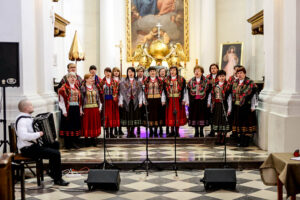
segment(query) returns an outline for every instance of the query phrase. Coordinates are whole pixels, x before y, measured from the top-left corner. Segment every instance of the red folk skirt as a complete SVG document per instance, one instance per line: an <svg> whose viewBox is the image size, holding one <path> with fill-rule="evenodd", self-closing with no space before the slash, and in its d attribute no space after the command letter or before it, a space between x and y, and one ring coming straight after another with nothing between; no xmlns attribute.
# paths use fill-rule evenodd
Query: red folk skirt
<svg viewBox="0 0 300 200"><path fill-rule="evenodd" d="M101 133L101 121L99 109L98 107L94 108L84 108L84 114L82 118L82 128L81 135L87 138L88 137L98 137Z"/></svg>
<svg viewBox="0 0 300 200"><path fill-rule="evenodd" d="M118 102L113 100L105 100L105 127L119 127L120 125L119 109Z"/></svg>
<svg viewBox="0 0 300 200"><path fill-rule="evenodd" d="M166 108L166 126L175 126L177 127L185 125L187 123L187 119L185 110L185 106L180 103L179 98L180 97L177 97L173 98L169 98L169 100L168 104ZM175 119L173 111L176 110L173 108L176 108L177 113L176 116L177 120L175 124Z"/></svg>

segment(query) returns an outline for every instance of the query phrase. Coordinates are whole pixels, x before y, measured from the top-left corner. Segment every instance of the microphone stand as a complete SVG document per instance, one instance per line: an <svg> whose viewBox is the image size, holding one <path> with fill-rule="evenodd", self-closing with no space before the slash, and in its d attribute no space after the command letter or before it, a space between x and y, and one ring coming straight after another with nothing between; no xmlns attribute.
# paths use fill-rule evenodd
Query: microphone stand
<svg viewBox="0 0 300 200"><path fill-rule="evenodd" d="M108 162L106 158L106 127L105 129L106 124L105 121L106 123L105 110L105 104L106 102L105 97L107 90L106 84L105 82L104 89L104 102L103 106L104 120L103 131L104 129L103 133L104 131L103 144L103 151L104 157L103 161L100 165L100 166L103 165L102 167L104 171L106 169L106 165L107 165L113 168L114 167L116 167L113 164Z"/></svg>
<svg viewBox="0 0 300 200"><path fill-rule="evenodd" d="M153 163L149 158L149 153L148 149L149 143L149 139L148 132L149 126L148 109L148 105L147 98L145 98L145 85L142 86L143 97L142 95L143 101L145 100L146 119L147 124L146 125L146 158L139 166L134 169L135 170L141 168L143 168L144 165L146 169L146 174L148 177L149 173L149 170L151 165L155 166L158 170L161 168L159 168L153 164Z"/></svg>
<svg viewBox="0 0 300 200"><path fill-rule="evenodd" d="M176 177L178 176L177 169L177 131L176 133L177 126L176 128L177 122L177 112L174 99L175 100L173 92L173 84L171 80L170 87L171 85L171 90L173 105L173 114L175 121L175 128L174 145L174 168ZM178 131L179 133L179 128ZM179 103L180 105L180 102Z"/></svg>
<svg viewBox="0 0 300 200"><path fill-rule="evenodd" d="M225 168L229 167L227 165L227 148L226 141L227 143L226 138L227 133L225 130L224 141L224 168ZM223 96L220 97L222 97L221 100L222 105L223 113L225 117L226 124L229 124L227 115L224 104L223 100ZM219 85L216 86L221 90L221 87L220 89ZM221 93L222 95L222 90ZM226 125L225 126L226 128Z"/></svg>
<svg viewBox="0 0 300 200"><path fill-rule="evenodd" d="M3 136L4 136L3 140L0 141L0 148L3 144L4 145L3 148L3 153L6 153L7 151L7 144L9 144L10 146L10 144L7 139L7 130L6 123L7 125L6 112L6 95L5 86L3 86L3 97L2 95L3 99L3 119L0 120L0 123L3 122Z"/></svg>

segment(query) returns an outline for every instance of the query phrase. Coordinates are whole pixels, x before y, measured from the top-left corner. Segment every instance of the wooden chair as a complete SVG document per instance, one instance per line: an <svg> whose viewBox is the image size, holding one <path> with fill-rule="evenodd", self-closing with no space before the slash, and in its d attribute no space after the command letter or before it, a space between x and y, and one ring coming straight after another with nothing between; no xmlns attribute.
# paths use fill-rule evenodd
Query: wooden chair
<svg viewBox="0 0 300 200"><path fill-rule="evenodd" d="M37 159L37 160L30 158L22 156L17 147L17 137L15 125L16 124L12 123L9 126L9 134L10 148L10 152L15 154L13 155L12 161L14 164L14 171L18 174L13 173L15 179L16 178L20 178L21 186L21 198L25 200L25 176L24 172L25 168L27 168L31 171L33 175L37 177L37 185L39 186L41 185L41 181L44 181L43 170L43 160L41 159ZM35 164L36 172L36 174L29 165L32 165L30 164Z"/></svg>

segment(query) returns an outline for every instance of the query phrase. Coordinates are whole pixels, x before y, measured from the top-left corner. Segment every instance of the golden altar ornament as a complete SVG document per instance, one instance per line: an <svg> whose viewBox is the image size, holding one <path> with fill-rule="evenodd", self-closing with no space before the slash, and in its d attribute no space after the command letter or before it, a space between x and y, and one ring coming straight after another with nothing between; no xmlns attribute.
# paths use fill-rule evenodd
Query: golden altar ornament
<svg viewBox="0 0 300 200"><path fill-rule="evenodd" d="M82 47L80 43L77 35L77 31L76 30L74 36L73 40L69 53L69 60L74 61L78 61L85 60L85 53L83 51Z"/></svg>

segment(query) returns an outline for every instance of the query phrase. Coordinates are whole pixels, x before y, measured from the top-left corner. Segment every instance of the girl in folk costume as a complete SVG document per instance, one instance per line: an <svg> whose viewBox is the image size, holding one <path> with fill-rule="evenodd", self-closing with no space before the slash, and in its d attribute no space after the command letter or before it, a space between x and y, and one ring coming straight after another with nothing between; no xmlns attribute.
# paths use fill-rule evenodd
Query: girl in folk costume
<svg viewBox="0 0 300 200"><path fill-rule="evenodd" d="M101 80L97 74L96 75L97 70L96 66L92 65L91 65L89 69L90 74L92 74L93 78L94 81L92 82L96 85L98 85L99 84Z"/></svg>
<svg viewBox="0 0 300 200"><path fill-rule="evenodd" d="M171 68L170 66L170 76L167 77L164 84L165 88L164 87L166 94L162 96L162 105L167 104L166 111L166 125L172 127L171 134L167 135L168 137L173 136L179 136L179 127L184 125L188 122L187 121L185 110L185 103L187 99L186 86L186 82L184 78L179 75L178 74L178 70L176 66L172 66ZM176 113L174 112L176 109Z"/></svg>
<svg viewBox="0 0 300 200"><path fill-rule="evenodd" d="M91 138L91 142L95 147L96 145L96 137L100 136L101 130L101 116L100 118L101 106L99 88L95 85L93 83L94 80L92 75L87 73L84 77L84 82L81 88L82 100L82 105L84 113L82 120L82 131L81 135L85 137L86 141L86 146L88 143L88 138Z"/></svg>
<svg viewBox="0 0 300 200"><path fill-rule="evenodd" d="M60 136L64 137L64 144L66 149L75 148L80 148L76 144L76 140L78 140L80 133L81 128L80 124L80 115L82 115L82 111L80 107L81 105L81 96L80 92L79 87L76 83L77 77L74 72L69 72L67 75L67 82L62 85L58 92L59 98L59 106L62 111L62 115L60 129Z"/></svg>
<svg viewBox="0 0 300 200"><path fill-rule="evenodd" d="M136 80L135 75L135 70L132 66L127 69L127 75L126 79L122 80L120 84L120 91L119 106L124 108L123 109L121 118L121 122L122 126L126 126L127 128L128 133L127 137L136 137L134 134L134 130L135 126L139 126L141 125L141 121L140 108L141 108L143 103L142 100L142 83Z"/></svg>
<svg viewBox="0 0 300 200"><path fill-rule="evenodd" d="M194 69L194 74L195 76L189 81L187 85L188 93L188 100L187 104L189 104L189 126L193 126L195 128L195 132L194 137L204 137L204 131L203 133L204 126L208 126L209 124L208 112L207 105L207 94L208 86L206 78L203 75L204 71L203 67L199 66L195 66ZM200 133L199 130L199 126L200 128Z"/></svg>
<svg viewBox="0 0 300 200"><path fill-rule="evenodd" d="M207 93L208 95L211 91L213 86L217 80L217 74L219 70L219 68L217 64L211 64L209 68L209 70L210 74L206 76L207 81L208 85L208 89ZM211 130L209 135L207 136L211 137L215 137L215 132L213 130L212 126L211 126ZM209 111L209 118L210 124L212 124L212 117L213 117L210 113Z"/></svg>
<svg viewBox="0 0 300 200"><path fill-rule="evenodd" d="M162 107L162 111L159 116L161 121L162 121L162 125L161 123L160 128L159 134L162 138L163 132L163 128L161 127L165 125L165 119L166 105L163 105ZM163 67L159 69L159 78L163 83L163 85L166 77L167 77L167 73L166 68ZM166 135L169 135L169 128L170 127L166 126Z"/></svg>
<svg viewBox="0 0 300 200"><path fill-rule="evenodd" d="M137 79L140 83L141 82L142 85L144 85L144 80L148 77L144 76L144 70L145 70L143 66L138 66L136 72L137 70ZM142 107L140 109L141 120L144 125L146 123L146 119L145 114L146 114L145 107L143 104ZM138 126L137 129L137 134L139 138L140 135L140 126Z"/></svg>
<svg viewBox="0 0 300 200"><path fill-rule="evenodd" d="M114 81L118 82L119 85L121 81L121 73L119 68L118 67L114 67L112 70L112 76ZM121 123L120 123L119 127L119 131L117 127L114 128L115 135L119 135L120 136L125 134L123 133ZM121 106L120 108L119 106L119 116L121 116L122 110ZM118 97L119 99L119 95L118 93Z"/></svg>
<svg viewBox="0 0 300 200"><path fill-rule="evenodd" d="M162 125L164 121L160 118L162 107L161 98L163 90L163 83L156 75L156 68L154 67L149 67L148 71L150 75L149 77L144 80L145 90L144 92L147 106L150 131L150 137L154 137L152 136L158 137L158 133L157 132L158 126ZM147 126L147 120L145 124L143 125Z"/></svg>
<svg viewBox="0 0 300 200"><path fill-rule="evenodd" d="M99 87L100 85L100 90L104 92L103 93L104 97L103 96L104 101L103 102L105 111L104 116L105 114L105 123L106 137L115 138L115 136L113 133L113 129L120 126L119 109L118 103L119 87L119 82L112 79L111 78L111 69L109 68L105 68L104 71L105 76L100 82Z"/></svg>
<svg viewBox="0 0 300 200"><path fill-rule="evenodd" d="M233 110L233 114L232 131L235 132L239 135L239 142L238 146L245 147L249 145L250 138L256 131L256 114L255 116L256 95L257 87L253 81L246 77L246 72L245 68L241 66L237 69L237 73L238 79L234 81L233 85L231 87L232 96Z"/></svg>
<svg viewBox="0 0 300 200"><path fill-rule="evenodd" d="M228 83L229 84L226 80L226 73L224 70L220 70L217 75L218 80L213 87L211 92L208 97L208 107L212 107L211 108L213 114L212 125L213 131L218 133L218 139L216 143L217 144L224 144L225 142L226 133L230 131L230 126L228 120L228 116L230 115L232 108L232 99L231 95L229 91Z"/></svg>

